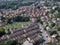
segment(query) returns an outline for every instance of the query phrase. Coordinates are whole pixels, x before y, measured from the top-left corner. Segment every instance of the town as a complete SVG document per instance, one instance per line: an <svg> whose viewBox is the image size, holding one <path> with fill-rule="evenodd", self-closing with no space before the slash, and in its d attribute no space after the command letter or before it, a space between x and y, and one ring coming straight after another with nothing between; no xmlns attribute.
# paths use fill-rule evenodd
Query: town
<svg viewBox="0 0 60 45"><path fill-rule="evenodd" d="M1 2L0 0L1 5L0 3L0 45L60 45L60 1L58 0L29 0L31 1L25 0L11 0L13 1L9 0L2 0Z"/></svg>

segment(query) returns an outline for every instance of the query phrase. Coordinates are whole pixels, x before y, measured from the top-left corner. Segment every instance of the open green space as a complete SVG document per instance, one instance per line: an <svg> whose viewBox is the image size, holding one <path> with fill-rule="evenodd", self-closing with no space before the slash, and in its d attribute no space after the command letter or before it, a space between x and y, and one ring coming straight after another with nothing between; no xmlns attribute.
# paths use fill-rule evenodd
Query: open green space
<svg viewBox="0 0 60 45"><path fill-rule="evenodd" d="M23 27L22 26L22 25L27 26L29 26L30 22L13 22L12 24L8 24L1 27L0 28L0 36L2 36L6 34L10 34L11 33L10 29L19 28Z"/></svg>
<svg viewBox="0 0 60 45"><path fill-rule="evenodd" d="M14 22L14 23L3 26L2 27L7 30L7 29L14 28L21 28L23 24L24 25L29 25L31 23L29 22Z"/></svg>

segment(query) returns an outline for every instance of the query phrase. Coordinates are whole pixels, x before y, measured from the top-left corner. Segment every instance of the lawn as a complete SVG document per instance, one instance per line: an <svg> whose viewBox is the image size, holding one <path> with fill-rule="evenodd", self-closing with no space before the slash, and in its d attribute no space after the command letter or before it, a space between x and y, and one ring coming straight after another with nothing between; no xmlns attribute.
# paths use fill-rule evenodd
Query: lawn
<svg viewBox="0 0 60 45"><path fill-rule="evenodd" d="M27 26L31 23L29 22L14 22L14 23L3 26L4 29L6 30L12 28L21 28L23 24L24 25L28 25Z"/></svg>

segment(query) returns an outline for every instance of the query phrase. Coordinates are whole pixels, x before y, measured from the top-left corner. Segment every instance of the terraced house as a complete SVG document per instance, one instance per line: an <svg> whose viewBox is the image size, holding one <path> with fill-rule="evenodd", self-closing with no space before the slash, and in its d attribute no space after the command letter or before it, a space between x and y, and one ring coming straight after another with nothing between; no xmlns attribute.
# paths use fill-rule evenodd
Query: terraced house
<svg viewBox="0 0 60 45"><path fill-rule="evenodd" d="M29 26L27 27L29 28L24 28L16 29L12 30L11 34L9 35L5 35L1 37L0 38L0 42L4 42L5 40L5 42L10 39L14 40L18 40L18 42L22 44L26 41L28 41L30 43L35 44L38 40L38 42L43 43L44 42L43 35L42 37L39 27L40 26L36 23L33 24L33 23Z"/></svg>

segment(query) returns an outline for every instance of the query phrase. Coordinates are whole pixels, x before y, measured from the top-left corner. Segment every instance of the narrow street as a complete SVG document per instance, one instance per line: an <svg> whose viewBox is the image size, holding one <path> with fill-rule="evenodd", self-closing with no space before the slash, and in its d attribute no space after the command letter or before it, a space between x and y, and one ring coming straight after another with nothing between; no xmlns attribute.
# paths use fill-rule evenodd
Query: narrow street
<svg viewBox="0 0 60 45"><path fill-rule="evenodd" d="M42 25L38 23L38 24L40 28L40 30L42 33L43 39L46 41L43 43L47 43L50 42L50 38L46 31L43 29Z"/></svg>

